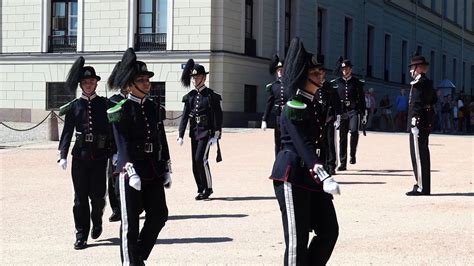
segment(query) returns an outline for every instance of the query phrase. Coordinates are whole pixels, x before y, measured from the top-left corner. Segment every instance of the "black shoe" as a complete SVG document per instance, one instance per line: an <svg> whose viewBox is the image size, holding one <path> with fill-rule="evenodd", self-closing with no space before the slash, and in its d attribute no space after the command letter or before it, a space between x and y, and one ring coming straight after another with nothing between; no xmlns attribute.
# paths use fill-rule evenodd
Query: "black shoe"
<svg viewBox="0 0 474 266"><path fill-rule="evenodd" d="M350 162L350 164L356 164L356 157L351 157Z"/></svg>
<svg viewBox="0 0 474 266"><path fill-rule="evenodd" d="M344 165L340 165L337 169L337 171L343 171L347 170L346 166Z"/></svg>
<svg viewBox="0 0 474 266"><path fill-rule="evenodd" d="M96 239L101 235L102 231L102 226L95 227L95 225L92 229L91 233L91 237L92 239Z"/></svg>
<svg viewBox="0 0 474 266"><path fill-rule="evenodd" d="M405 195L410 196L423 196L430 195L430 193L421 192L417 191L413 191L414 190L405 193L407 194Z"/></svg>
<svg viewBox="0 0 474 266"><path fill-rule="evenodd" d="M199 193L195 198L195 200L203 200L204 198L204 194L203 193Z"/></svg>
<svg viewBox="0 0 474 266"><path fill-rule="evenodd" d="M76 240L76 242L74 244L74 249L78 250L85 249L87 246L87 241L81 240Z"/></svg>
<svg viewBox="0 0 474 266"><path fill-rule="evenodd" d="M116 211L115 210L109 218L109 222L116 222L121 220L121 216L120 212Z"/></svg>
<svg viewBox="0 0 474 266"><path fill-rule="evenodd" d="M206 189L204 193L203 192L204 199L208 199L211 194L213 194L213 190L211 187L210 189Z"/></svg>

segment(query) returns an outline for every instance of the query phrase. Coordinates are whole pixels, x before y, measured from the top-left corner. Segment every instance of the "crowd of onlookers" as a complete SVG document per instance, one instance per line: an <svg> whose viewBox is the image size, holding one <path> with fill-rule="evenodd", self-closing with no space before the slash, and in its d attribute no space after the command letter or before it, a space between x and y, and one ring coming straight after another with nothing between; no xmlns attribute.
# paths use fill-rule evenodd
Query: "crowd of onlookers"
<svg viewBox="0 0 474 266"><path fill-rule="evenodd" d="M443 95L441 90L437 90L438 101L434 107L433 105L434 115L433 127L432 132L437 133L453 133L462 134L471 133L471 125L474 125L474 102L472 102L472 96L466 96L462 90L453 97L451 94ZM385 131L407 132L407 120L409 100L409 90L402 88L399 94L395 99L394 104L391 103L389 95L385 94L377 104L376 96L373 88L369 88L366 92L365 98L367 111L369 115L367 129Z"/></svg>

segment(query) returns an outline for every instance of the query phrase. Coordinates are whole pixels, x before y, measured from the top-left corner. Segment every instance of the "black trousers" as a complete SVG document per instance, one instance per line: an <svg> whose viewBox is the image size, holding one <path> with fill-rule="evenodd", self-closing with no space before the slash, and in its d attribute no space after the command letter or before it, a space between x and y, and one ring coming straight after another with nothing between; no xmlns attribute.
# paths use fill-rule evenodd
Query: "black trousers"
<svg viewBox="0 0 474 266"><path fill-rule="evenodd" d="M168 212L163 184L159 182L149 183L142 182L140 192L129 186L128 176L124 174L120 174L119 178L119 182L121 205L121 226L120 230L121 246L121 257L123 265L139 265L140 261L147 259L153 248L160 232L168 218ZM143 226L139 231L139 217L142 207L146 214Z"/></svg>
<svg viewBox="0 0 474 266"><path fill-rule="evenodd" d="M338 237L339 229L336 214L332 200L332 195L322 192L314 192L294 186L290 183L284 182L274 181L274 189L281 210L286 248L285 247L284 265L325 265L330 258ZM310 231L316 234L308 245Z"/></svg>
<svg viewBox="0 0 474 266"><path fill-rule="evenodd" d="M347 161L347 152L348 132L350 131L351 135L350 140L350 154L351 158L355 158L356 154L358 141L359 137L359 116L356 110L352 110L348 112L341 115L340 129L340 152L340 164L346 167Z"/></svg>
<svg viewBox="0 0 474 266"><path fill-rule="evenodd" d="M108 185L108 189L107 189L110 206L113 212L116 213L120 214L120 200L119 196L118 179L118 175L114 175L113 173L115 169L115 167L112 162L112 158L107 159L107 173Z"/></svg>
<svg viewBox="0 0 474 266"><path fill-rule="evenodd" d="M210 147L210 136L199 140L191 139L192 155L192 163L193 173L197 187L198 193L202 193L208 189L212 189L212 178L209 167L208 158Z"/></svg>
<svg viewBox="0 0 474 266"><path fill-rule="evenodd" d="M281 138L280 121L280 116L276 116L275 126L274 130L274 134L275 152L275 159L278 153L281 149L281 141L280 136Z"/></svg>
<svg viewBox="0 0 474 266"><path fill-rule="evenodd" d="M336 156L335 137L335 133L336 131L334 125L333 126L334 121L330 121L326 126L324 134L325 134L325 138L324 139L325 143L325 147L324 151L325 157L326 166L327 170L334 170L336 167Z"/></svg>
<svg viewBox="0 0 474 266"><path fill-rule="evenodd" d="M431 193L431 186L430 181L431 183L430 172L430 154L428 144L429 146L429 131L424 130L420 130L418 140L419 163L421 167L422 192L427 193ZM411 160L413 168L415 179L418 185L417 157L415 151L414 135L410 132L409 138L410 146L410 150Z"/></svg>
<svg viewBox="0 0 474 266"><path fill-rule="evenodd" d="M105 205L106 183L106 167L107 159L99 160L82 160L73 157L71 170L74 190L74 201L73 212L76 231L76 239L87 241L90 229L90 220L92 220L92 224L97 227L102 226L102 217ZM92 210L90 210L89 203L89 197L91 204Z"/></svg>

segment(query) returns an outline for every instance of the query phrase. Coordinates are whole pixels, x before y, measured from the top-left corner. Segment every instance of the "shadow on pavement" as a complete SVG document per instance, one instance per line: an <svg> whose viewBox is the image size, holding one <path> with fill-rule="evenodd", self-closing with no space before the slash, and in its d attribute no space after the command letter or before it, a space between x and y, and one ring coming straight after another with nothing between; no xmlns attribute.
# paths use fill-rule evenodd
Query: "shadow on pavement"
<svg viewBox="0 0 474 266"><path fill-rule="evenodd" d="M241 218L249 216L246 214L205 214L203 215L170 215L168 218L168 220L178 220L195 219L199 219L218 218Z"/></svg>
<svg viewBox="0 0 474 266"><path fill-rule="evenodd" d="M356 182L358 181L354 182L340 182L338 181L339 184L345 184L349 185L358 184L386 184L386 182Z"/></svg>
<svg viewBox="0 0 474 266"><path fill-rule="evenodd" d="M413 172L413 170L409 169L411 170L396 170L392 169L384 170L376 170L370 169L372 170L355 170L353 171L364 172L385 172L389 173L398 172ZM431 170L431 172L439 172L439 170Z"/></svg>
<svg viewBox="0 0 474 266"><path fill-rule="evenodd" d="M101 246L105 246L120 245L121 240L119 240L121 239L116 237L114 238L103 239L95 240L91 240L95 242L89 243L88 241L88 247Z"/></svg>
<svg viewBox="0 0 474 266"><path fill-rule="evenodd" d="M197 237L195 238L178 238L162 239L158 239L156 243L159 244L180 244L199 243L215 243L228 242L233 241L233 239L228 237Z"/></svg>
<svg viewBox="0 0 474 266"><path fill-rule="evenodd" d="M241 201L260 200L276 200L276 197L272 196L246 196L244 197L222 197L210 198L210 200L214 200L231 201Z"/></svg>
<svg viewBox="0 0 474 266"><path fill-rule="evenodd" d="M430 196L465 196L470 197L474 196L474 192L469 192L465 193L440 193L430 194Z"/></svg>
<svg viewBox="0 0 474 266"><path fill-rule="evenodd" d="M412 174L404 174L386 173L349 173L343 172L345 173L340 173L338 172L337 176L346 176L350 175L361 176L412 176Z"/></svg>

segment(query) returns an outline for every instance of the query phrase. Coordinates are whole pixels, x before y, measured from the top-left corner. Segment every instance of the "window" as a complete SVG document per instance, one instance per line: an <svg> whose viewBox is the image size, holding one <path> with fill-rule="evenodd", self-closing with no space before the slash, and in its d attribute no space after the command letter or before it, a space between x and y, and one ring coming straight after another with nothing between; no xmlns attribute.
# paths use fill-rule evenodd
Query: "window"
<svg viewBox="0 0 474 266"><path fill-rule="evenodd" d="M63 105L71 101L76 98L76 94L67 89L65 89L65 82L49 82L47 83L46 84L46 110L57 110Z"/></svg>
<svg viewBox="0 0 474 266"><path fill-rule="evenodd" d="M367 29L367 50L366 52L367 56L366 60L367 70L366 76L371 77L373 77L374 54L374 43L375 45L374 36L375 30L373 26L369 25Z"/></svg>
<svg viewBox="0 0 474 266"><path fill-rule="evenodd" d="M457 82L457 62L456 58L453 58L453 62L452 60L453 65L452 70L453 68L452 79L453 83L457 86L458 85Z"/></svg>
<svg viewBox="0 0 474 266"><path fill-rule="evenodd" d="M292 13L291 6L292 4L291 0L285 0L285 55L288 50L291 40L291 11Z"/></svg>
<svg viewBox="0 0 474 266"><path fill-rule="evenodd" d="M326 9L318 8L318 12L317 31L317 43L318 45L317 50L317 54L320 55L324 55L326 51L325 39L326 41L327 39L327 27L326 23L327 19L327 13Z"/></svg>
<svg viewBox="0 0 474 266"><path fill-rule="evenodd" d="M165 107L166 99L165 94L166 96L166 91L165 86L166 88L166 83L164 82L151 82L151 87L150 91L149 96L155 103L159 104L164 107Z"/></svg>
<svg viewBox="0 0 474 266"><path fill-rule="evenodd" d="M418 52L418 54L423 56L423 49L421 45L419 45L418 44L417 49L416 51Z"/></svg>
<svg viewBox="0 0 474 266"><path fill-rule="evenodd" d="M471 31L474 31L474 4L472 5L471 18Z"/></svg>
<svg viewBox="0 0 474 266"><path fill-rule="evenodd" d="M138 0L138 14L137 31L135 43L136 50L149 51L162 50L166 50L167 26L167 0Z"/></svg>
<svg viewBox="0 0 474 266"><path fill-rule="evenodd" d="M257 107L257 86L251 85L245 85L244 90L244 112L247 113L256 113Z"/></svg>
<svg viewBox="0 0 474 266"><path fill-rule="evenodd" d="M447 62L446 55L443 55L442 58L442 74L443 79L446 79L447 77L447 71L446 73L447 65L446 67Z"/></svg>
<svg viewBox="0 0 474 266"><path fill-rule="evenodd" d="M351 59L352 57L352 41L353 21L351 18L347 17L345 17L344 28L344 57L347 59Z"/></svg>
<svg viewBox="0 0 474 266"><path fill-rule="evenodd" d="M251 56L256 56L256 41L253 37L253 27L254 5L253 0L246 0L245 3L245 54Z"/></svg>
<svg viewBox="0 0 474 266"><path fill-rule="evenodd" d="M401 66L401 83L405 84L407 80L407 69L408 64L407 61L408 43L406 40L402 40L402 52L401 57L402 55Z"/></svg>
<svg viewBox="0 0 474 266"><path fill-rule="evenodd" d="M447 4L447 0L443 0L442 7L442 13L444 18L447 18L447 10L448 12L447 8L448 6Z"/></svg>
<svg viewBox="0 0 474 266"><path fill-rule="evenodd" d="M436 12L436 1L438 0L431 0L431 8L433 12Z"/></svg>
<svg viewBox="0 0 474 266"><path fill-rule="evenodd" d="M78 7L77 0L53 0L51 6L51 26L49 40L49 52L75 52L77 44L77 22Z"/></svg>
<svg viewBox="0 0 474 266"><path fill-rule="evenodd" d="M466 73L466 62L463 62L462 67L462 87L463 91L465 89Z"/></svg>
<svg viewBox="0 0 474 266"><path fill-rule="evenodd" d="M433 80L434 80L435 76L435 68L436 70L435 65L436 61L435 60L435 51L431 51L430 54L430 62L429 60L430 66L430 79Z"/></svg>
<svg viewBox="0 0 474 266"><path fill-rule="evenodd" d="M384 79L385 81L389 81L390 77L389 78L390 72L390 67L391 49L391 37L389 34L385 34L385 39L384 58Z"/></svg>
<svg viewBox="0 0 474 266"><path fill-rule="evenodd" d="M458 0L453 0L454 2L454 21L457 25L458 21Z"/></svg>

